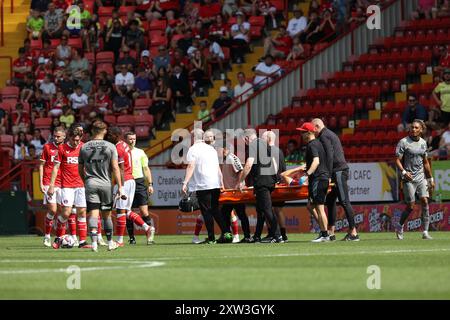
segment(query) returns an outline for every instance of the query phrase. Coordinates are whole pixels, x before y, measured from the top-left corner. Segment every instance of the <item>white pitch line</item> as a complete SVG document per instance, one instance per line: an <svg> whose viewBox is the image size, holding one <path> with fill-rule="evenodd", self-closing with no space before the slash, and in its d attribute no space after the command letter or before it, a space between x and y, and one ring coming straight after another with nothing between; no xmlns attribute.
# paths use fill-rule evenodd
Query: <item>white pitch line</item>
<svg viewBox="0 0 450 320"><path fill-rule="evenodd" d="M90 272L88 271L111 270L123 269L142 268L148 268L157 267L165 265L165 262L151 261L152 262L147 262L143 264L139 264L128 266L120 266L98 267L81 267L79 271L85 271ZM68 268L57 268L55 269L30 269L8 270L0 270L0 274L23 274L46 273L66 273Z"/></svg>

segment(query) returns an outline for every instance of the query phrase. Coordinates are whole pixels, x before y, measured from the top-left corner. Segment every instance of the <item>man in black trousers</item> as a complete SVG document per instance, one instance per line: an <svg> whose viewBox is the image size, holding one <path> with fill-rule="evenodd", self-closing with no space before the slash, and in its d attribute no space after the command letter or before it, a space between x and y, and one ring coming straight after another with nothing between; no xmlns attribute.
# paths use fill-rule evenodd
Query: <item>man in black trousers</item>
<svg viewBox="0 0 450 320"><path fill-rule="evenodd" d="M345 212L349 227L347 235L344 237L343 241L359 241L360 239L357 233L354 218L354 212L349 197L349 193L347 181L349 176L349 168L346 162L342 145L337 135L326 127L321 119L316 118L312 120L315 131L315 135L320 141L325 149L327 161L327 166L332 174L332 178L331 179L334 185L331 191L326 198L326 203L328 210L328 229L331 241L336 239L334 234L335 230L336 212L336 200L338 199Z"/></svg>
<svg viewBox="0 0 450 320"><path fill-rule="evenodd" d="M254 129L244 129L245 141L249 148L249 156L246 161L244 168L240 176L239 182L236 188L242 188L242 184L246 177L250 174L253 180L253 184L256 200L257 222L255 233L253 237L253 242L274 243L283 243L278 222L276 216L273 214L271 194L277 181L278 161L272 156L270 148L266 141L258 138ZM262 241L261 235L265 220L268 221L269 236Z"/></svg>

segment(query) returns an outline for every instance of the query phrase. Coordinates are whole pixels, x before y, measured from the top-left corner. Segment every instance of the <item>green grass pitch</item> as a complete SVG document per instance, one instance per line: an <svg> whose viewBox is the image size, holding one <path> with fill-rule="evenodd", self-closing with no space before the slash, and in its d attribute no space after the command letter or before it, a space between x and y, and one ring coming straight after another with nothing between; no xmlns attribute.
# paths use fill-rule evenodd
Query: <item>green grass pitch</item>
<svg viewBox="0 0 450 320"><path fill-rule="evenodd" d="M361 234L362 242L309 243L314 234L290 234L289 243L281 244L240 244L192 245L190 236L156 236L156 245L146 246L143 237L138 238L138 245L124 247L109 253L103 246L98 253L76 248L55 250L43 247L41 238L32 236L18 237L0 237L0 299L450 299L450 232L432 232L433 240L422 240L419 232L405 233L405 241L396 240L394 233ZM379 266L381 275L380 289L368 289L367 280L372 274L368 273L368 267L374 265ZM73 265L80 267L80 289L67 289L68 278L73 275L66 272L67 268Z"/></svg>

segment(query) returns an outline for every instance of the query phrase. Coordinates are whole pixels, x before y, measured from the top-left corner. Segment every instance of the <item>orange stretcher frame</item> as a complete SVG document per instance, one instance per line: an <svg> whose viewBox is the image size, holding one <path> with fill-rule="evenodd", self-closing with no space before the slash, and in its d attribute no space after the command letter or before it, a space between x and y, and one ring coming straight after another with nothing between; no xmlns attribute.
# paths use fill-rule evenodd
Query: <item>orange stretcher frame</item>
<svg viewBox="0 0 450 320"><path fill-rule="evenodd" d="M277 185L272 193L272 202L276 202L289 201L297 200L308 199L308 185L296 186L281 185ZM248 187L250 188L245 188L241 191L237 189L226 189L220 194L219 201L220 204L250 203L255 203L256 201L255 196L253 191L253 187ZM328 191L329 194L333 185L334 184L330 184Z"/></svg>

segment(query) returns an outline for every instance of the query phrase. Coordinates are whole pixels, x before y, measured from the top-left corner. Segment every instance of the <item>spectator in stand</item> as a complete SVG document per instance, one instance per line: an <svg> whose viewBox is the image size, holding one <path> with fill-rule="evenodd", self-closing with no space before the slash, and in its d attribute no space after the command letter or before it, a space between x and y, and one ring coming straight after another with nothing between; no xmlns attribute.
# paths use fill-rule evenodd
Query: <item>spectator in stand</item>
<svg viewBox="0 0 450 320"><path fill-rule="evenodd" d="M191 59L196 51L201 50L200 40L200 36L195 36L192 42L192 45L188 48L187 53L188 57Z"/></svg>
<svg viewBox="0 0 450 320"><path fill-rule="evenodd" d="M32 121L34 122L35 118L38 117L43 118L41 117L46 117L47 108L48 106L48 102L41 96L43 95L42 90L38 89L35 92L35 96L33 102L31 103Z"/></svg>
<svg viewBox="0 0 450 320"><path fill-rule="evenodd" d="M67 8L68 8L68 2L65 1L67 0L54 0L54 4L56 9L55 9L61 16L65 13Z"/></svg>
<svg viewBox="0 0 450 320"><path fill-rule="evenodd" d="M270 55L266 55L263 62L261 62L256 66L255 70L254 87L256 91L262 87L266 85L282 75L280 66L274 63L274 57Z"/></svg>
<svg viewBox="0 0 450 320"><path fill-rule="evenodd" d="M217 15L215 23L210 26L209 31L209 36L214 38L221 46L229 46L230 38L230 26L225 22L224 21L221 15Z"/></svg>
<svg viewBox="0 0 450 320"><path fill-rule="evenodd" d="M418 2L418 6L416 10L412 12L411 16L413 20L424 19L431 19L432 17L432 13L434 5L435 7L436 1L434 0L419 0Z"/></svg>
<svg viewBox="0 0 450 320"><path fill-rule="evenodd" d="M72 80L70 71L68 71L66 70L63 74L63 79L58 82L58 86L66 97L70 95L74 90L75 84L76 83Z"/></svg>
<svg viewBox="0 0 450 320"><path fill-rule="evenodd" d="M166 68L162 67L161 66L158 70L156 76L155 74L155 79L160 78L165 79L163 80L167 83L165 84L169 83L170 77L171 74L173 74L173 72L171 73L168 72Z"/></svg>
<svg viewBox="0 0 450 320"><path fill-rule="evenodd" d="M28 148L28 154L25 158L25 160L30 161L38 160L40 158L40 154L38 154L35 146L31 144Z"/></svg>
<svg viewBox="0 0 450 320"><path fill-rule="evenodd" d="M54 132L55 128L57 128L63 125L60 121L59 118L56 117L52 119L52 123L50 129L51 132Z"/></svg>
<svg viewBox="0 0 450 320"><path fill-rule="evenodd" d="M287 32L285 26L280 26L278 34L274 37L268 36L264 41L264 54L265 56L269 54L275 57L275 58L284 59L288 56L291 50L293 42L292 39Z"/></svg>
<svg viewBox="0 0 450 320"><path fill-rule="evenodd" d="M51 74L47 74L44 78L44 79L39 88L42 91L43 95L42 94L43 99L47 101L51 101L56 93L56 87L54 83L53 82L53 77Z"/></svg>
<svg viewBox="0 0 450 320"><path fill-rule="evenodd" d="M156 1L146 0L136 0L136 13L140 15L141 16L145 16L147 11L156 4ZM151 14L151 18L150 22L153 19L159 19L162 17L161 16L158 11L156 15ZM152 11L149 12L152 13Z"/></svg>
<svg viewBox="0 0 450 320"><path fill-rule="evenodd" d="M220 77L222 80L225 79L224 67L223 67L225 56L221 46L220 45L215 39L217 37L213 36L209 36L209 37L210 38L205 40L205 46L209 47L209 56L207 57L208 63L215 64L219 66Z"/></svg>
<svg viewBox="0 0 450 320"><path fill-rule="evenodd" d="M82 87L78 85L75 88L75 92L74 92L70 95L69 100L71 102L73 110L77 111L87 106L88 102L88 96L82 92Z"/></svg>
<svg viewBox="0 0 450 320"><path fill-rule="evenodd" d="M446 68L450 68L450 54L449 49L447 45L443 45L439 48L440 52L439 65L434 68L435 78L435 79L443 76L443 72ZM439 80L438 78L436 82L440 81Z"/></svg>
<svg viewBox="0 0 450 320"><path fill-rule="evenodd" d="M196 38L200 39L204 39L207 37L209 28L205 27L207 26L203 24L202 20L198 19L195 24L192 28L193 34L195 39Z"/></svg>
<svg viewBox="0 0 450 320"><path fill-rule="evenodd" d="M31 3L30 7L32 10L36 10L40 12L44 12L48 10L48 6L50 2L49 0L32 0Z"/></svg>
<svg viewBox="0 0 450 320"><path fill-rule="evenodd" d="M84 93L89 96L92 93L93 89L93 84L91 80L90 79L90 73L87 69L82 72L82 76L80 80L76 83L82 87L83 94Z"/></svg>
<svg viewBox="0 0 450 320"><path fill-rule="evenodd" d="M320 19L317 13L315 12L310 12L307 26L304 30L300 35L300 40L302 44L308 42L308 39L310 35L314 32L318 32L318 30L320 26Z"/></svg>
<svg viewBox="0 0 450 320"><path fill-rule="evenodd" d="M40 49L34 49L32 52L32 59L35 60L39 60L40 58L47 59L53 59L55 55L55 51L56 50L51 47L51 40L47 38L48 39L43 39L42 44L43 42L43 47Z"/></svg>
<svg viewBox="0 0 450 320"><path fill-rule="evenodd" d="M447 126L450 121L450 68L444 69L443 77L443 81L438 84L433 91L432 95L434 99L440 108L440 114L441 112L440 120L444 127Z"/></svg>
<svg viewBox="0 0 450 320"><path fill-rule="evenodd" d="M209 110L207 108L207 103L205 100L201 100L203 101L200 101L200 110L198 111L197 120L202 122L205 123L209 122L211 119Z"/></svg>
<svg viewBox="0 0 450 320"><path fill-rule="evenodd" d="M293 37L293 45L291 50L289 54L286 59L287 61L298 60L303 58L304 56L305 50L300 41L300 39L299 37L295 37L294 39Z"/></svg>
<svg viewBox="0 0 450 320"><path fill-rule="evenodd" d="M177 42L178 48L180 48L183 52L183 54L187 54L188 50L192 45L194 39L192 29L187 29L185 34L184 37Z"/></svg>
<svg viewBox="0 0 450 320"><path fill-rule="evenodd" d="M187 72L187 69L189 64L189 60L185 55L184 57L183 53L181 49L179 49L175 51L173 56L172 56L170 65L172 70L177 65L181 66L183 72Z"/></svg>
<svg viewBox="0 0 450 320"><path fill-rule="evenodd" d="M99 75L98 83L98 87L101 88L106 95L111 95L113 90L113 84L108 75L106 72L107 71L101 71Z"/></svg>
<svg viewBox="0 0 450 320"><path fill-rule="evenodd" d="M238 5L237 0L224 0L223 3L222 8L222 12L223 16L228 17L230 17L234 15L239 9Z"/></svg>
<svg viewBox="0 0 450 320"><path fill-rule="evenodd" d="M195 1L187 0L186 0L184 8L181 10L183 10L181 17L186 17L186 24L189 25L193 24L198 18L199 16L199 9L198 7L193 5L193 2Z"/></svg>
<svg viewBox="0 0 450 320"><path fill-rule="evenodd" d="M56 62L63 61L64 61L67 66L72 56L72 49L68 44L68 36L66 35L62 35L60 44L56 47L55 56L56 54Z"/></svg>
<svg viewBox="0 0 450 320"><path fill-rule="evenodd" d="M304 17L304 14L302 10L297 8L298 9L294 9L294 16L291 20L290 18L287 29L288 34L293 38L300 36L301 33L305 31L306 27L307 27L308 21L306 17Z"/></svg>
<svg viewBox="0 0 450 320"><path fill-rule="evenodd" d="M306 39L309 43L314 44L318 43L320 41L324 41L331 42L335 37L336 27L332 19L331 10L326 9L323 14L323 18L318 27L308 35Z"/></svg>
<svg viewBox="0 0 450 320"><path fill-rule="evenodd" d="M130 72L128 71L127 67L128 66L124 64L120 66L120 71L115 77L115 89L119 94L119 90L120 91L125 90L124 92L120 92L124 95L125 95L132 92L134 88L135 78L134 80L134 75Z"/></svg>
<svg viewBox="0 0 450 320"><path fill-rule="evenodd" d="M133 99L136 99L140 97L150 98L152 89L151 84L149 77L144 68L139 68L138 71L138 75L135 79L135 91L133 94Z"/></svg>
<svg viewBox="0 0 450 320"><path fill-rule="evenodd" d="M35 89L35 85L34 81L33 74L32 72L28 72L25 76L24 81L21 87L20 96L20 101L23 102L27 102L27 104L32 97L33 97Z"/></svg>
<svg viewBox="0 0 450 320"><path fill-rule="evenodd" d="M103 114L112 114L112 102L108 95L105 92L101 87L99 87L96 94L95 95L95 103L96 105Z"/></svg>
<svg viewBox="0 0 450 320"><path fill-rule="evenodd" d="M83 72L83 71L87 71L89 68L89 64L88 59L84 58L84 54L82 50L80 49L74 49L72 52L72 59L69 64L67 68L71 71L73 79L77 80L81 80Z"/></svg>
<svg viewBox="0 0 450 320"><path fill-rule="evenodd" d="M425 107L418 103L417 99L415 95L410 94L408 97L408 104L406 108L403 113L402 119L402 123L398 124L398 131L400 132L405 131L409 131L411 125L414 120L417 119L423 120L424 122L428 120L428 113Z"/></svg>
<svg viewBox="0 0 450 320"><path fill-rule="evenodd" d="M238 83L234 88L234 96L237 97L239 103L247 100L253 93L253 91L252 84L246 81L246 77L244 73L240 71L237 75Z"/></svg>
<svg viewBox="0 0 450 320"><path fill-rule="evenodd" d="M12 132L14 135L20 132L28 133L29 132L30 122L30 115L24 109L24 107L22 103L17 103L15 107L15 109L12 113Z"/></svg>
<svg viewBox="0 0 450 320"><path fill-rule="evenodd" d="M441 157L447 159L448 155L450 155L450 122L447 127L443 133L442 132L441 138L439 144L439 149L442 150L441 153Z"/></svg>
<svg viewBox="0 0 450 320"><path fill-rule="evenodd" d="M42 154L43 148L46 143L46 139L42 137L41 130L39 129L34 129L33 135L31 140L30 143L32 145L35 147L35 151L38 156Z"/></svg>
<svg viewBox="0 0 450 320"><path fill-rule="evenodd" d="M199 16L206 28L214 22L217 15L221 13L222 8L220 3L214 3L213 4L211 0L204 0L199 9Z"/></svg>
<svg viewBox="0 0 450 320"><path fill-rule="evenodd" d="M252 0L252 15L256 16L257 15L261 15L265 17L267 23L267 17L270 17L272 24L273 29L277 28L276 14L277 10L276 7L274 7L270 1L266 0Z"/></svg>
<svg viewBox="0 0 450 320"><path fill-rule="evenodd" d="M1 108L0 109L0 135L2 135L6 134L7 128L7 118L8 116L5 110Z"/></svg>
<svg viewBox="0 0 450 320"><path fill-rule="evenodd" d="M149 50L143 50L141 54L141 58L140 62L139 67L144 69L146 73L150 76L151 73L153 68L153 63L150 57L150 53Z"/></svg>
<svg viewBox="0 0 450 320"><path fill-rule="evenodd" d="M226 113L231 104L232 100L228 95L228 91L227 87L221 85L220 90L220 95L214 102L212 106L212 120L216 120L217 119Z"/></svg>
<svg viewBox="0 0 450 320"><path fill-rule="evenodd" d="M59 88L56 94L56 95L51 104L51 108L49 112L49 115L53 117L58 117L62 115L63 113L63 107L69 103L68 99L67 98Z"/></svg>
<svg viewBox="0 0 450 320"><path fill-rule="evenodd" d="M119 56L120 50L125 41L124 35L125 31L125 30L120 19L114 19L110 27L107 28L106 37L105 35L106 50L114 52L115 60L116 61L118 60Z"/></svg>
<svg viewBox="0 0 450 320"><path fill-rule="evenodd" d="M286 154L285 158L285 162L288 163L297 164L304 161L304 155L300 150L298 147L298 143L295 139L290 139L287 144Z"/></svg>
<svg viewBox="0 0 450 320"><path fill-rule="evenodd" d="M251 15L253 10L253 1L255 0L240 0L240 3L238 11L245 13L247 15Z"/></svg>
<svg viewBox="0 0 450 320"><path fill-rule="evenodd" d="M174 105L176 112L184 113L188 113L192 112L191 107L192 101L190 88L188 79L187 75L183 71L182 66L176 65L173 69L173 73L171 77L170 76L169 86L171 90L171 96L173 96L174 101Z"/></svg>
<svg viewBox="0 0 450 320"><path fill-rule="evenodd" d="M442 18L449 17L450 15L450 1L448 0L440 0L440 2L437 8L437 10L435 10L436 14L436 15L438 18Z"/></svg>
<svg viewBox="0 0 450 320"><path fill-rule="evenodd" d="M86 27L86 21L90 20L92 18L91 13L87 10L85 10L85 7L84 2L80 1L78 3L80 18L82 26L82 28Z"/></svg>
<svg viewBox="0 0 450 320"><path fill-rule="evenodd" d="M352 28L358 25L363 22L367 19L367 17L362 7L357 7L356 12L351 14L353 15L351 17L348 21L348 24L350 24Z"/></svg>
<svg viewBox="0 0 450 320"><path fill-rule="evenodd" d="M59 116L59 121L64 124L66 128L69 128L75 121L75 117L72 110L68 105L64 105L62 111L63 109L63 114Z"/></svg>
<svg viewBox="0 0 450 320"><path fill-rule="evenodd" d="M191 68L189 74L193 79L192 85L194 90L198 96L205 96L205 87L208 83L208 80L206 79L208 71L208 65L207 60L203 54L201 50L196 50L191 60Z"/></svg>
<svg viewBox="0 0 450 320"><path fill-rule="evenodd" d="M232 43L231 51L233 59L238 65L244 62L244 54L249 51L249 45L250 37L249 39L250 29L250 23L246 22L244 14L239 11L236 13L237 21L231 28L231 34L233 39L231 45Z"/></svg>
<svg viewBox="0 0 450 320"><path fill-rule="evenodd" d="M154 116L155 121L154 122L154 126L157 130L164 128L167 116L171 111L170 103L172 98L172 92L171 88L167 86L166 82L162 78L158 78L157 82L157 86L153 92L153 103L150 109L150 113Z"/></svg>
<svg viewBox="0 0 450 320"><path fill-rule="evenodd" d="M15 136L16 134L16 142L14 146L14 161L15 159L17 163L18 162L22 160L26 160L26 158L28 155L28 151L29 143L27 139L26 134L26 133L22 131L14 134Z"/></svg>
<svg viewBox="0 0 450 320"><path fill-rule="evenodd" d="M44 23L43 38L46 39L51 39L60 38L62 34L63 28L63 18L62 14L58 11L56 11L56 7L54 3L50 2L48 7L48 11L44 14L45 25Z"/></svg>
<svg viewBox="0 0 450 320"><path fill-rule="evenodd" d="M80 115L80 121L81 121L88 126L92 123L93 120L97 118L102 119L102 114L98 107L96 107L95 100L93 97L89 97L87 106L81 110Z"/></svg>
<svg viewBox="0 0 450 320"><path fill-rule="evenodd" d="M98 21L97 15L93 15L90 20L85 20L84 25L85 23L85 25L81 32L81 36L84 50L87 52L92 52L99 48L99 39L101 31L101 29L100 25Z"/></svg>
<svg viewBox="0 0 450 320"><path fill-rule="evenodd" d="M26 25L26 29L28 33L29 39L41 39L42 33L44 29L44 24L45 24L44 20L40 14L40 12L36 10L31 11L31 16L28 20Z"/></svg>
<svg viewBox="0 0 450 320"><path fill-rule="evenodd" d="M32 61L26 58L25 54L25 50L22 46L18 51L19 56L13 63L13 71L14 73L11 85L13 85L22 86L26 74L32 71Z"/></svg>
<svg viewBox="0 0 450 320"><path fill-rule="evenodd" d="M141 50L144 49L145 44L144 43L144 35L142 30L138 28L139 24L137 20L133 20L129 22L129 26L125 34L125 44L130 48L135 49L138 54L140 54Z"/></svg>
<svg viewBox="0 0 450 320"><path fill-rule="evenodd" d="M156 75L159 71L162 67L167 70L170 66L170 57L167 52L167 50L162 44L158 49L158 56L156 56L153 60L154 67L153 65L154 70L153 70Z"/></svg>
<svg viewBox="0 0 450 320"><path fill-rule="evenodd" d="M116 113L124 114L128 114L131 109L132 103L125 93L126 93L127 88L124 86L118 86L118 91L117 89L118 94L113 98L113 112Z"/></svg>
<svg viewBox="0 0 450 320"><path fill-rule="evenodd" d="M224 85L227 89L227 94L230 99L233 99L235 95L234 96L234 91L231 80L227 78L225 79L224 80Z"/></svg>
<svg viewBox="0 0 450 320"><path fill-rule="evenodd" d="M112 10L112 12L111 17L108 19L106 25L105 24L106 30L108 30L112 27L115 20L118 20L120 24L121 25L123 26L125 24L120 15L120 13L118 7L117 7Z"/></svg>

